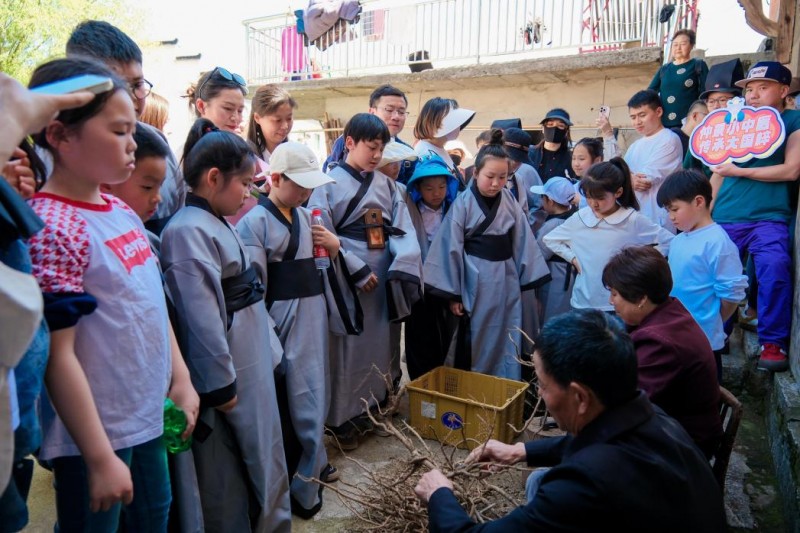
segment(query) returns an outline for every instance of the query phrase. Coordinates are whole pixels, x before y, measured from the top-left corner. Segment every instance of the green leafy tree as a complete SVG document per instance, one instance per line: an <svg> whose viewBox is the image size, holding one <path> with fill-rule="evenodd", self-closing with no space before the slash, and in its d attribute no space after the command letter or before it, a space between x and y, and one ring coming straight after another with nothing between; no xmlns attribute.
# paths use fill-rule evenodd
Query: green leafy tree
<svg viewBox="0 0 800 533"><path fill-rule="evenodd" d="M135 39L137 22L130 6L125 0L1 0L0 5L0 70L26 84L35 66L48 59L64 55L66 42L72 30L79 22L89 19L105 20L119 27Z"/></svg>

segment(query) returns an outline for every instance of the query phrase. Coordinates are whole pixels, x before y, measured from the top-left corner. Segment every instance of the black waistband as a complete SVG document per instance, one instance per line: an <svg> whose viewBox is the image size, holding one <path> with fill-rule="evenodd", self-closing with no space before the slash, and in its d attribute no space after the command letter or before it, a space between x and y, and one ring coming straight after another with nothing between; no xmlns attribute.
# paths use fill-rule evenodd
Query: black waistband
<svg viewBox="0 0 800 533"><path fill-rule="evenodd" d="M358 220L344 227L336 228L337 235L351 239L366 242L366 230L370 227L380 227L379 225L367 224L362 220ZM391 236L402 236L406 234L406 232L400 229L384 223L383 226L384 236L387 238Z"/></svg>
<svg viewBox="0 0 800 533"><path fill-rule="evenodd" d="M225 301L226 311L229 315L264 299L265 289L259 278L252 264L246 269L237 275L226 278L221 281L222 288Z"/></svg>
<svg viewBox="0 0 800 533"><path fill-rule="evenodd" d="M268 278L267 300L269 304L275 301L301 298L319 295L324 293L324 286L320 271L317 269L313 258L268 263Z"/></svg>
<svg viewBox="0 0 800 533"><path fill-rule="evenodd" d="M469 255L490 261L504 261L513 257L512 234L510 230L508 233L499 235L483 235L467 238L464 243L464 251Z"/></svg>

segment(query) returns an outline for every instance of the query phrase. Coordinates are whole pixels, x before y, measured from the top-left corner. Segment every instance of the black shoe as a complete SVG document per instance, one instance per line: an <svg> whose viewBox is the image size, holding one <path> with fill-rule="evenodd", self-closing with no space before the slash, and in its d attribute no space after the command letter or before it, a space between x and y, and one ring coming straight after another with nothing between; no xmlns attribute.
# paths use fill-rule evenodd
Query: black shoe
<svg viewBox="0 0 800 533"><path fill-rule="evenodd" d="M332 483L338 481L340 478L340 473L337 468L332 465L329 462L322 471L320 475L320 480L325 483Z"/></svg>

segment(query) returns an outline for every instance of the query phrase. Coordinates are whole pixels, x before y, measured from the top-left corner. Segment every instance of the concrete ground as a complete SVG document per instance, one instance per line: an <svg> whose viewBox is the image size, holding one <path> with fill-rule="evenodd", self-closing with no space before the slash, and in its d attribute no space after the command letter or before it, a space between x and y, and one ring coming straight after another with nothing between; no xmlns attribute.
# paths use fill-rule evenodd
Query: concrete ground
<svg viewBox="0 0 800 533"><path fill-rule="evenodd" d="M763 531L768 532L784 531L785 527L767 440L763 414L758 398L742 393L738 396L745 406L745 414L731 459L726 483L725 502L729 524L735 532ZM358 449L347 454L356 461L350 460L332 445L328 446L330 461L340 470L342 478L354 484L364 484L369 482L357 461L375 472L408 457L408 452L395 438L370 435L364 437ZM323 509L312 520L293 519L293 530L300 533L335 532L353 531L356 525L352 513L331 490L325 490ZM24 532L39 533L52 532L55 519L54 499L51 474L37 466L29 499L30 523ZM735 351L724 362L729 367L747 358L737 348L743 343L732 343ZM401 408L401 416L407 416L407 402ZM524 485L524 477L519 477L520 490Z"/></svg>

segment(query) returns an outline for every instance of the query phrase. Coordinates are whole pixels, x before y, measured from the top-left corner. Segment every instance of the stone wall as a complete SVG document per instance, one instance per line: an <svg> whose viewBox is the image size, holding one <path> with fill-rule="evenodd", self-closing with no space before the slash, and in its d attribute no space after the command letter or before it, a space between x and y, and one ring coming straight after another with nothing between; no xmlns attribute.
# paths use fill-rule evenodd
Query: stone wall
<svg viewBox="0 0 800 533"><path fill-rule="evenodd" d="M792 323L792 329L790 349L790 353L791 371L795 377L800 377L800 267L800 236L800 217L798 217L795 225L793 254L794 276L794 289Z"/></svg>
<svg viewBox="0 0 800 533"><path fill-rule="evenodd" d="M774 375L767 415L767 426L776 475L783 504L787 530L796 533L800 532L800 387L790 374L783 373Z"/></svg>

